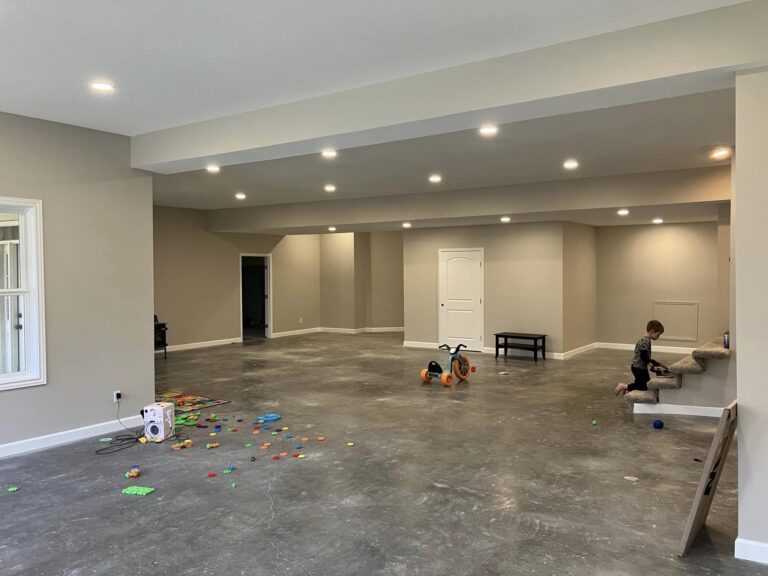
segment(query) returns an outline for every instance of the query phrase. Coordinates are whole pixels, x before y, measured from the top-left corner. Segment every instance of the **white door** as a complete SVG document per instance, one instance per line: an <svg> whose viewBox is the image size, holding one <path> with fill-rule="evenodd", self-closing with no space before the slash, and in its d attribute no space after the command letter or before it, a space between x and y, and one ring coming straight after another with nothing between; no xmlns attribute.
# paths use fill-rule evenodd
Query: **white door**
<svg viewBox="0 0 768 576"><path fill-rule="evenodd" d="M480 351L483 347L483 248L472 249L439 249L438 289L439 293L439 343L454 346L460 343L465 344L468 349Z"/></svg>

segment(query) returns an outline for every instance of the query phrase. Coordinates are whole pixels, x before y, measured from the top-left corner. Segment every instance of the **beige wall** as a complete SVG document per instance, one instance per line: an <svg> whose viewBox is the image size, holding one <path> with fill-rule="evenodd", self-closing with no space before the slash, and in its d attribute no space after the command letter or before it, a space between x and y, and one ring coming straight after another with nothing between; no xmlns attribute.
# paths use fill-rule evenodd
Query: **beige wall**
<svg viewBox="0 0 768 576"><path fill-rule="evenodd" d="M735 234L735 312L737 381L739 406L738 448L739 452L739 538L736 543L736 555L767 561L768 523L765 518L765 511L768 507L768 494L765 488L768 483L768 398L766 392L765 358L768 347L768 306L765 301L768 290L768 268L765 264L768 229L765 220L768 209L768 195L766 191L766 158L768 154L768 115L765 110L768 99L768 71L736 76L736 138L735 185L732 224Z"/></svg>
<svg viewBox="0 0 768 576"><path fill-rule="evenodd" d="M438 250L442 248L484 248L485 266L485 300L484 339L486 347L493 347L493 333L507 330L544 333L548 334L548 350L554 352L563 351L563 228L561 223L517 224L441 229L410 230L403 234L404 286L404 313L405 341L435 343L438 339Z"/></svg>
<svg viewBox="0 0 768 576"><path fill-rule="evenodd" d="M43 200L43 224L47 366L47 385L0 391L0 444L114 420L116 406L112 401L112 390L123 391L122 415L131 416L154 398L154 378L152 332L152 181L146 174L129 169L129 138L34 119L0 113L0 173L3 179L2 195Z"/></svg>
<svg viewBox="0 0 768 576"><path fill-rule="evenodd" d="M205 230L205 213L200 211L154 206L154 264L155 312L160 320L167 323L169 346L236 338L241 336L240 297L240 253L269 254L282 237L245 234L214 234Z"/></svg>
<svg viewBox="0 0 768 576"><path fill-rule="evenodd" d="M371 232L370 237L370 252L371 286L369 311L368 326L378 328L403 326L403 304L404 300L403 283L403 232Z"/></svg>
<svg viewBox="0 0 768 576"><path fill-rule="evenodd" d="M594 227L571 223L563 223L563 328L564 350L572 350L597 341L597 256L596 231Z"/></svg>
<svg viewBox="0 0 768 576"><path fill-rule="evenodd" d="M720 208L717 229L717 250L718 298L718 333L721 334L729 330L730 322L731 280L731 245L730 204L722 204Z"/></svg>
<svg viewBox="0 0 768 576"><path fill-rule="evenodd" d="M319 241L320 251L319 255L320 295L320 316L319 325L324 327L341 328L355 328L356 303L355 299L356 291L355 280L356 276L355 257L355 234L350 233L320 234Z"/></svg>
<svg viewBox="0 0 768 576"><path fill-rule="evenodd" d="M354 259L355 319L354 328L364 328L369 326L372 309L371 293L372 289L371 233L354 233Z"/></svg>
<svg viewBox="0 0 768 576"><path fill-rule="evenodd" d="M320 237L316 235L285 236L272 252L272 261L273 333L312 328L320 326Z"/></svg>
<svg viewBox="0 0 768 576"><path fill-rule="evenodd" d="M692 342L660 339L657 345L693 347L718 336L718 276L717 223L707 223L605 227L597 229L597 287L598 299L597 330L599 342L633 343L644 334L646 324L653 316L655 300L694 301L699 303L698 341Z"/></svg>

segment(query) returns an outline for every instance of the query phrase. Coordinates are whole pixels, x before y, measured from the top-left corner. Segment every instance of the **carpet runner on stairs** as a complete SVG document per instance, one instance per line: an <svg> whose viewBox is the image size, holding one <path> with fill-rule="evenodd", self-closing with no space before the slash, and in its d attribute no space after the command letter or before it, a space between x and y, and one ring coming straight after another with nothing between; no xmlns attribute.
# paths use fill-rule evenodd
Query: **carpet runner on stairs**
<svg viewBox="0 0 768 576"><path fill-rule="evenodd" d="M658 402L659 390L670 389L678 389L682 387L683 375L690 374L700 374L706 371L708 360L721 360L730 358L730 350L723 347L721 341L714 340L695 349L691 354L672 364L669 368L673 375L668 377L654 376L648 383L648 390L627 392L624 397L626 403L631 407L636 403L653 404Z"/></svg>

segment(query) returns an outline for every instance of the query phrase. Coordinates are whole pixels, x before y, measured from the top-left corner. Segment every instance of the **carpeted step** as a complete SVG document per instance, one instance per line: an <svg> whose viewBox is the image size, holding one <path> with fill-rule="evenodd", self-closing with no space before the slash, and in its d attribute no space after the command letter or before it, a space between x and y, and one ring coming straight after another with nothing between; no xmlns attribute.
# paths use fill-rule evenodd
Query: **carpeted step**
<svg viewBox="0 0 768 576"><path fill-rule="evenodd" d="M717 359L720 360L728 359L730 356L730 349L724 348L721 340L714 340L703 345L695 349L692 354L693 358L699 360Z"/></svg>
<svg viewBox="0 0 768 576"><path fill-rule="evenodd" d="M635 403L643 403L647 404L649 403L654 404L658 402L657 391L648 389L644 391L638 390L629 392L624 395L624 401L631 407Z"/></svg>
<svg viewBox="0 0 768 576"><path fill-rule="evenodd" d="M689 355L670 366L669 369L673 374L702 374L706 369L706 360L702 359L696 359L691 355Z"/></svg>
<svg viewBox="0 0 768 576"><path fill-rule="evenodd" d="M682 385L682 374L676 374L669 377L657 376L653 377L648 383L648 387L655 390L666 389L679 389Z"/></svg>

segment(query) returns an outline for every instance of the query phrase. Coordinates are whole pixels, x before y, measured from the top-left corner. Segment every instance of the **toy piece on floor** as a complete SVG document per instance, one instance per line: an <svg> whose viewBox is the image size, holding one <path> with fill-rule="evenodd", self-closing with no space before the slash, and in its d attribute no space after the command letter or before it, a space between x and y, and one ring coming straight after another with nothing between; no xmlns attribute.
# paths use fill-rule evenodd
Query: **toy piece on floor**
<svg viewBox="0 0 768 576"><path fill-rule="evenodd" d="M139 465L132 465L129 470L130 471L125 472L124 476L127 478L132 479L139 477L141 473L141 470Z"/></svg>
<svg viewBox="0 0 768 576"><path fill-rule="evenodd" d="M664 425L664 422L661 420L657 419L652 422L654 429L663 429Z"/></svg>
<svg viewBox="0 0 768 576"><path fill-rule="evenodd" d="M421 370L420 375L421 380L425 383L431 383L432 378L439 378L444 387L452 386L454 376L462 381L466 380L469 376L470 372L474 372L468 358L459 352L463 348L467 347L463 344L458 344L452 352L449 344L444 344L438 347L449 352L448 365L448 370L444 371L438 362L434 361L430 361L427 368Z"/></svg>
<svg viewBox="0 0 768 576"><path fill-rule="evenodd" d="M278 421L283 417L278 413L266 413L261 415L257 419L258 421L270 423Z"/></svg>
<svg viewBox="0 0 768 576"><path fill-rule="evenodd" d="M171 447L173 451L179 451L183 449L192 447L193 446L193 442L191 439L187 439L182 442L174 444Z"/></svg>
<svg viewBox="0 0 768 576"><path fill-rule="evenodd" d="M175 418L175 426L197 426L198 415L191 413L187 413L185 414L177 415Z"/></svg>
<svg viewBox="0 0 768 576"><path fill-rule="evenodd" d="M122 493L125 494L130 495L145 496L154 492L154 488L138 486L131 486L122 490Z"/></svg>
<svg viewBox="0 0 768 576"><path fill-rule="evenodd" d="M208 473L207 477L209 478L213 478L217 477L217 474L212 472L210 473Z"/></svg>
<svg viewBox="0 0 768 576"><path fill-rule="evenodd" d="M209 449L217 448L221 445L220 444L219 442L211 442L206 444L206 448Z"/></svg>
<svg viewBox="0 0 768 576"><path fill-rule="evenodd" d="M15 486L12 486L7 488L7 492L12 493L18 492L19 488Z"/></svg>
<svg viewBox="0 0 768 576"><path fill-rule="evenodd" d="M233 466L229 466L224 469L223 473L228 475L229 474L230 474L237 469Z"/></svg>

